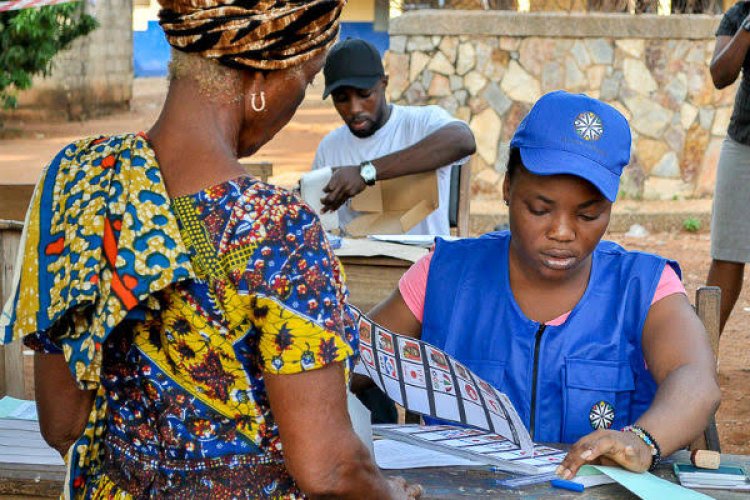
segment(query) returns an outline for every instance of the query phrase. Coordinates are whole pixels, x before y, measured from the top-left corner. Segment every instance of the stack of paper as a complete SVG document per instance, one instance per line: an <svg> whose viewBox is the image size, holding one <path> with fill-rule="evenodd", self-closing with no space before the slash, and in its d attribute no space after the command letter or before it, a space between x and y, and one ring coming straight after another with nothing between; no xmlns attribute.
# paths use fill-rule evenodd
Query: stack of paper
<svg viewBox="0 0 750 500"><path fill-rule="evenodd" d="M6 419L29 420L34 421L38 420L35 401L21 400L9 396L5 396L0 401L0 419Z"/></svg>
<svg viewBox="0 0 750 500"><path fill-rule="evenodd" d="M412 445L407 451L399 451L394 454L400 454L413 459L414 446L426 450L419 454L420 458L429 457L439 463L447 460L446 454L463 460L458 462L448 461L445 465L467 465L471 463L493 465L498 470L514 473L534 475L554 471L566 455L564 451L546 446L535 445L532 450L524 450L516 443L501 435L477 429L447 425L423 426L414 425L380 424L373 427L373 432L390 440L400 441ZM394 450L399 447L390 442L388 445L376 445L376 458L380 466L388 465ZM439 464L424 465L421 461L414 460L420 464L416 467L435 466ZM430 449L433 453L425 451Z"/></svg>
<svg viewBox="0 0 750 500"><path fill-rule="evenodd" d="M716 470L700 469L688 464L674 464L675 473L683 486L691 488L708 489L725 489L743 491L750 491L750 481L746 473L743 468L736 466L721 466Z"/></svg>
<svg viewBox="0 0 750 500"><path fill-rule="evenodd" d="M0 464L43 465L56 465L63 466L64 462L58 452L48 446L41 436L35 402L22 400L6 396L0 400Z"/></svg>
<svg viewBox="0 0 750 500"><path fill-rule="evenodd" d="M434 243L437 236L435 235L418 235L398 234L396 235L368 235L368 239L399 244L419 246L426 248L430 248ZM461 239L459 237L449 236L439 236L446 241L453 241Z"/></svg>

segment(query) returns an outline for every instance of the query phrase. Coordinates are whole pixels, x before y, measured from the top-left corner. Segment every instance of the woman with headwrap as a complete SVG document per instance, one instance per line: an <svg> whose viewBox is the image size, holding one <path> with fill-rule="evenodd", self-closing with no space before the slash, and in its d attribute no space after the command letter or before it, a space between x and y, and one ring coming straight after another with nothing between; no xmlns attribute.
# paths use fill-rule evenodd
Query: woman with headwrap
<svg viewBox="0 0 750 500"><path fill-rule="evenodd" d="M343 272L311 210L290 193L246 175L237 158L254 153L290 120L337 34L342 0L279 1L162 0L161 23L174 50L169 91L159 121L146 133L93 137L67 145L46 167L27 216L15 288L0 320L5 342L21 338L35 350L35 381L40 424L45 439L66 457L65 498L293 498L307 495L364 498L411 497L420 493L400 480L386 481L354 433L346 409L346 376L359 338L346 299Z"/></svg>

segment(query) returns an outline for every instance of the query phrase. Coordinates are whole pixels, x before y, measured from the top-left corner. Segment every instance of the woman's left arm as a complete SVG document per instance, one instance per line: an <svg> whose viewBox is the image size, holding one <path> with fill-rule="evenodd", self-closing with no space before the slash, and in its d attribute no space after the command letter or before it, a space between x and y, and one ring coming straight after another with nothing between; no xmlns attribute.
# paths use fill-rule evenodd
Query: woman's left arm
<svg viewBox="0 0 750 500"><path fill-rule="evenodd" d="M659 445L664 457L687 445L701 433L720 404L720 391L716 374L716 362L704 328L684 294L673 294L662 299L651 306L643 331L642 347L649 370L659 386L652 405L635 423L652 435ZM601 430L585 436L572 446L558 473L565 477L572 477L581 465L594 462L615 463L634 471L646 471L651 464L651 449L632 432L606 431Z"/></svg>
<svg viewBox="0 0 750 500"><path fill-rule="evenodd" d="M644 327L642 345L646 362L652 375L659 386L651 406L636 423L651 433L660 445L664 457L693 441L705 428L710 418L719 406L721 394L717 378L716 361L704 327L684 294L674 294L663 299L652 306Z"/></svg>
<svg viewBox="0 0 750 500"><path fill-rule="evenodd" d="M70 447L82 434L92 408L95 391L83 390L79 389L62 354L44 354L36 352L34 358L34 371L35 393L41 433L46 442L64 457Z"/></svg>

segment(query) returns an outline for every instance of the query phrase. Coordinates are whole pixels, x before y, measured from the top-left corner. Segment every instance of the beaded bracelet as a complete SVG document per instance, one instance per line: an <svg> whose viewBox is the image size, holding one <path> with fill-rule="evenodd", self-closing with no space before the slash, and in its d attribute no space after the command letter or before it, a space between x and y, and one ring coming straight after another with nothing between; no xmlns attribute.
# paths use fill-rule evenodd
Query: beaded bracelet
<svg viewBox="0 0 750 500"><path fill-rule="evenodd" d="M631 432L640 438L651 450L652 460L648 470L652 471L657 467L661 460L661 449L657 442L649 432L637 425L628 425L621 430L624 432Z"/></svg>

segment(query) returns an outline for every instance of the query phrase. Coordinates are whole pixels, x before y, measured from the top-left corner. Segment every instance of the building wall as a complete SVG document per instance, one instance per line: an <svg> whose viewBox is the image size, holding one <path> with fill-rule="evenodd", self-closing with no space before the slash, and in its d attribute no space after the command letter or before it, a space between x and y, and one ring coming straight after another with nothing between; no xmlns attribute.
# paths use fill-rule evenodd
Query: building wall
<svg viewBox="0 0 750 500"><path fill-rule="evenodd" d="M472 174L473 193L498 194L507 158L507 146L520 120L543 93L558 89L583 92L612 104L630 120L633 142L631 161L621 181L621 197L663 199L707 196L712 193L719 150L730 118L736 85L718 92L713 87L708 67L714 48L714 32L721 17L700 15L662 16L615 14L578 14L436 11L411 12L391 20L391 38L386 63L390 76L390 97L396 102L412 104L438 104L470 124L478 142L478 167Z"/></svg>
<svg viewBox="0 0 750 500"><path fill-rule="evenodd" d="M56 55L51 76L35 78L33 87L19 96L19 108L13 115L21 117L25 116L76 119L104 114L117 109L127 109L132 95L133 70L132 65L132 0L98 0L94 4L86 2L86 11L98 19L100 26L88 36L75 41L70 49Z"/></svg>
<svg viewBox="0 0 750 500"><path fill-rule="evenodd" d="M149 77L166 76L168 69L168 64L171 57L171 51L163 32L158 23L158 12L160 8L157 0L137 0L134 6L133 19L134 72L136 77ZM341 38L362 38L370 42L377 47L381 54L387 49L389 39L386 27L379 29L374 22L376 18L376 0L349 0L343 10L341 18Z"/></svg>
<svg viewBox="0 0 750 500"><path fill-rule="evenodd" d="M375 18L375 0L349 0L346 4L342 12L341 19L342 22L368 22L372 23Z"/></svg>

